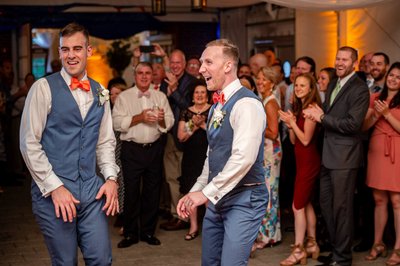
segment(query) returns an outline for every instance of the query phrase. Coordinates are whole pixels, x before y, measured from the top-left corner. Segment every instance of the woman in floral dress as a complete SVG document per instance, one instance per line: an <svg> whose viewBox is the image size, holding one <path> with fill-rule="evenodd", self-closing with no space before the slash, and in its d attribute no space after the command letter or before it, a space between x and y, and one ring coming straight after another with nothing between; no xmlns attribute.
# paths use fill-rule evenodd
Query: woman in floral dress
<svg viewBox="0 0 400 266"><path fill-rule="evenodd" d="M275 88L276 79L275 72L270 68L262 67L257 76L257 90L263 102L267 117L267 125L265 133L264 154L264 160L265 180L269 193L269 203L267 207L266 212L261 224L257 238L252 250L261 249L268 245L272 245L281 241L280 209L279 208L279 198L278 194L279 190L280 165L282 156L278 126L279 122L279 103L278 105L279 100L273 95L273 91Z"/></svg>

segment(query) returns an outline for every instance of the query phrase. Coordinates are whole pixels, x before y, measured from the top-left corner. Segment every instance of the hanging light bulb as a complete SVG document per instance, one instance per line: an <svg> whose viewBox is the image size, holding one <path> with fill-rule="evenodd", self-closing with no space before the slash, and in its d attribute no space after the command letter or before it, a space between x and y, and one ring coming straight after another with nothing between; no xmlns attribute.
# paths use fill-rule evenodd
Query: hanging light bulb
<svg viewBox="0 0 400 266"><path fill-rule="evenodd" d="M152 14L156 16L165 15L166 15L166 0L152 0Z"/></svg>
<svg viewBox="0 0 400 266"><path fill-rule="evenodd" d="M206 9L207 5L207 0L191 0L191 10L194 11L204 11Z"/></svg>

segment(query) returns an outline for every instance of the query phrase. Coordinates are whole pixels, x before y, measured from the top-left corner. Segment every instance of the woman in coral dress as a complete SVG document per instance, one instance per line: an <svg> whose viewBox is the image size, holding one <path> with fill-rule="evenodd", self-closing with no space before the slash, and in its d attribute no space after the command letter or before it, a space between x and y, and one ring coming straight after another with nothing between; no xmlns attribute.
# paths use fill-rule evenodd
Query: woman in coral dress
<svg viewBox="0 0 400 266"><path fill-rule="evenodd" d="M373 127L369 145L367 175L366 184L373 189L373 194L375 202L374 220L375 224L374 243L370 253L364 258L367 260L374 260L379 256L386 256L388 250L382 240L383 233L387 222L388 216L387 206L389 201L391 201L394 215L394 222L396 234L396 240L393 253L386 262L386 265L400 265L400 62L395 62L389 69L382 92L371 96L371 102L362 128L367 129Z"/></svg>
<svg viewBox="0 0 400 266"><path fill-rule="evenodd" d="M285 266L294 265L298 263L305 264L308 256L312 256L313 259L317 259L319 252L319 248L316 242L316 216L311 202L317 177L319 173L321 160L317 145L318 126L316 122L304 117L302 111L312 105L322 106L316 82L313 76L308 73L297 75L294 85L295 98L293 112L289 111L285 112L281 111L279 113L282 121L286 124L289 129L290 139L294 146L296 165L296 173L293 202L292 208L294 213L295 227L295 241L291 255L280 263L281 266ZM306 243L303 243L307 234Z"/></svg>

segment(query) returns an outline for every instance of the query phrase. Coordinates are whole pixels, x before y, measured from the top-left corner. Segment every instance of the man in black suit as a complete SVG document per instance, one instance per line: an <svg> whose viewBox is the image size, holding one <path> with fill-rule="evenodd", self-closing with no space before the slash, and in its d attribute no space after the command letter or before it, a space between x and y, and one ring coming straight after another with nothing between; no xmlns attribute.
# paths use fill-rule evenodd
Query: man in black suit
<svg viewBox="0 0 400 266"><path fill-rule="evenodd" d="M340 265L344 266L351 265L352 261L351 247L353 238L353 199L358 170L363 160L361 132L361 127L369 105L369 92L366 84L356 75L355 70L357 63L357 52L353 47L344 46L338 50L335 62L336 73L338 77L329 84L327 92L327 98L324 103L323 110L317 106L306 109L304 115L322 124L324 131L322 163L320 178L320 202L323 216L327 225L333 253L330 261L321 265Z"/></svg>

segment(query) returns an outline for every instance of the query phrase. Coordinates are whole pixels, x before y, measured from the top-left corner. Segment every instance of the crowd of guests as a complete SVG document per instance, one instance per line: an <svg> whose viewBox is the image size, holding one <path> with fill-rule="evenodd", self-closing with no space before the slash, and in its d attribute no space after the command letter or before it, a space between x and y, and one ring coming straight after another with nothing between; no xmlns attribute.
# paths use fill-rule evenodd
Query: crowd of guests
<svg viewBox="0 0 400 266"><path fill-rule="evenodd" d="M315 61L309 56L299 57L291 69L290 77L285 79L281 62L276 57L272 63L265 54L259 53L251 57L248 64L242 63L238 70L238 77L243 86L254 92L264 105L267 121L264 145L264 169L269 201L258 235L252 249L252 256L259 249L278 244L282 241L281 208L287 213L292 208L294 219L294 243L290 255L281 261L281 265L305 264L308 258L317 259L325 265L352 265L353 226L362 228L376 224L374 229L355 235L362 241L353 248L356 252L371 249L365 260L372 260L387 254L388 249L384 242L384 231L388 216L387 206L390 200L393 207L395 228L398 228L398 186L396 180L395 148L400 124L396 111L398 107L400 83L399 66L396 62L390 68L388 55L380 52L367 54L362 57L358 66L358 52L349 46L338 50L334 66L323 67L317 72ZM168 100L169 107L153 101L162 110L161 115L170 107L173 114L172 127L161 127L157 119L145 123L156 123L159 133L168 132L159 136L163 145L163 162L157 162L164 167L163 174L158 173L156 190L161 191L160 179L165 178L169 186L172 218L159 226L165 230L189 229L184 239L191 240L199 236L201 216L194 212L188 221L177 216L175 212L177 200L189 191L200 174L207 150L207 120L212 101L199 72L202 63L194 57L187 61L182 51L174 50L169 57L157 43L154 55L160 58L162 62L153 64L153 83L148 77L148 90L152 96L158 90L162 91ZM144 202L151 200L142 192L140 207L136 206L125 220L124 227L146 221L138 213L149 206ZM390 265L400 264L400 238L396 237L393 253L386 263ZM375 223L367 212L358 210L372 208L363 205L367 202L356 198L373 198L375 202ZM131 246L130 239L137 239L135 233L126 231L119 247ZM155 141L135 140L129 141L152 147ZM137 124L132 119L124 123L133 130ZM162 79L154 73L157 68L162 69ZM329 256L319 256L320 251L331 251ZM356 200L355 212L357 216L353 218L353 206L354 196ZM154 219L149 235L154 237ZM127 117L140 113L138 109ZM124 170L124 180L130 179ZM135 105L144 106L140 99ZM143 172L138 178L147 179ZM149 111L154 112L154 107L148 106ZM116 106L124 99L116 100ZM157 245L160 241L148 241ZM153 200L159 201L155 194ZM118 118L114 110L113 117Z"/></svg>
<svg viewBox="0 0 400 266"><path fill-rule="evenodd" d="M343 47L338 50L334 66L326 66L317 71L315 61L309 56L298 57L291 70L290 77L285 78L281 63L271 51L254 55L238 68L238 77L242 85L255 93L264 106L267 124L264 136L264 172L269 202L252 250L253 255L258 250L282 242L281 209L294 212L294 242L289 256L281 260L281 265L306 264L307 258L318 259L325 265L352 265L353 226L366 229L358 236L361 242L353 248L355 252L370 250L365 260L373 260L388 253L384 231L391 211L394 217L395 239L387 265L400 265L400 186L398 180L400 165L396 160L396 151L400 144L400 62L391 63L388 56L383 52L367 53L359 61L357 51L351 47ZM188 57L180 50L174 50L168 55L159 44L154 44L155 50L152 54L157 63L140 62L141 51L135 49L135 85L129 86L120 78L111 80L108 86L111 101L113 128L117 140L116 159L121 169L118 180L120 203L118 222L123 238L117 248L126 248L141 240L155 246L161 243L155 235L160 206L169 206L170 219L159 226L165 230L188 230L183 239L190 241L200 235L201 211L192 213L189 219L183 219L176 214L176 206L181 196L189 192L201 173L208 146L206 133L210 108L214 102L200 73L201 63L197 57ZM8 160L6 143L18 130L24 99L34 80L32 73L26 76L24 86L13 90L10 60L2 60L0 67L1 88L0 93L0 162L4 168ZM331 251L331 255L326 257L318 256L322 249ZM374 213L360 210L373 209L366 204L375 201ZM353 214L354 197L365 199L356 201L356 218ZM169 197L164 196L166 184ZM23 172L23 166L13 168ZM328 234L320 233L323 228ZM388 211L389 202L393 208Z"/></svg>

